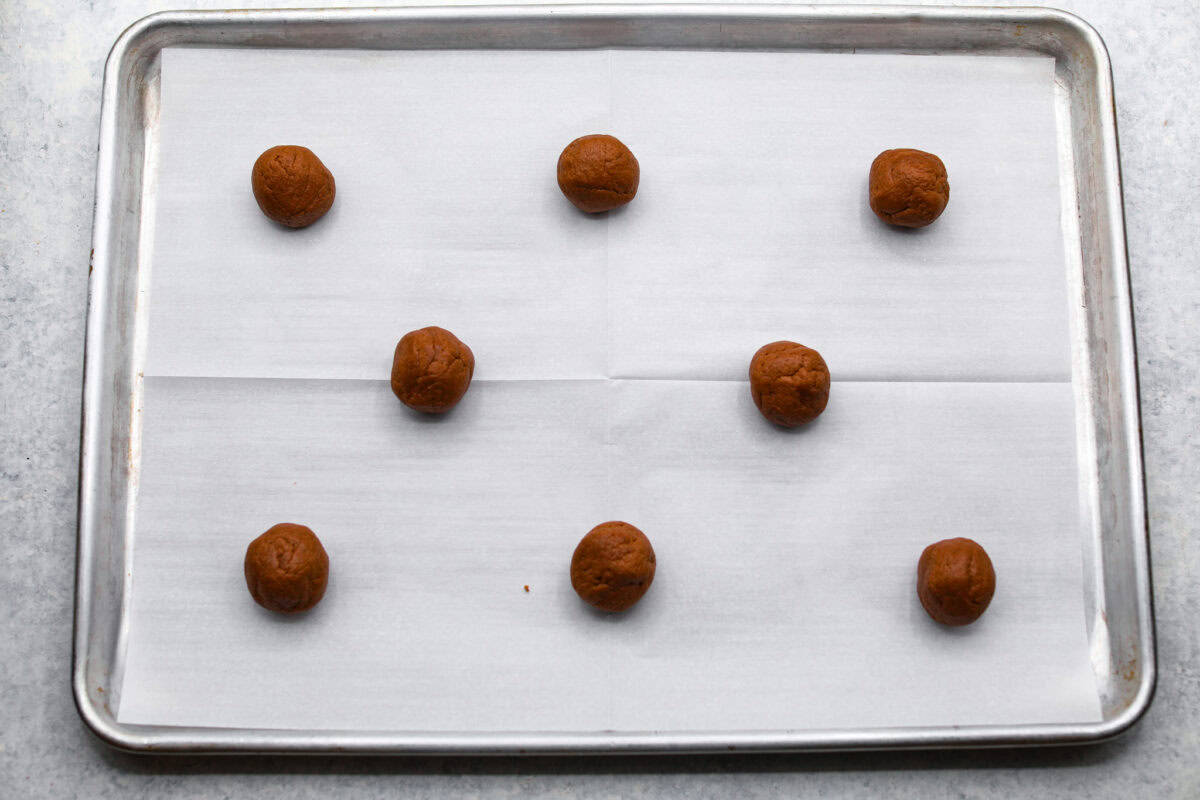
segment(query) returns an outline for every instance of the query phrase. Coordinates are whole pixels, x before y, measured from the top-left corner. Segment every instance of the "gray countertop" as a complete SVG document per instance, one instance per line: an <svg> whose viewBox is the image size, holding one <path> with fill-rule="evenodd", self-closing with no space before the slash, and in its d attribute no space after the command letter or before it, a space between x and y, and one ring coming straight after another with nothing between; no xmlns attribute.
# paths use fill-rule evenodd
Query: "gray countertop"
<svg viewBox="0 0 1200 800"><path fill-rule="evenodd" d="M1192 482L1200 470L1200 441L1193 436L1200 410L1200 356L1195 322L1200 305L1200 228L1189 193L1200 190L1200 11L1194 0L1129 3L1101 0L1059 3L1095 25L1108 43L1114 66L1139 355L1159 656L1158 696L1145 719L1121 740L1091 747L1014 751L691 757L491 759L241 758L140 757L117 753L91 737L76 716L69 689L82 350L101 78L105 54L120 31L137 18L170 5L225 6L322 5L304 2L197 2L0 0L0 596L6 601L0 624L0 797L480 797L727 797L824 796L953 797L1200 796L1200 495Z"/></svg>

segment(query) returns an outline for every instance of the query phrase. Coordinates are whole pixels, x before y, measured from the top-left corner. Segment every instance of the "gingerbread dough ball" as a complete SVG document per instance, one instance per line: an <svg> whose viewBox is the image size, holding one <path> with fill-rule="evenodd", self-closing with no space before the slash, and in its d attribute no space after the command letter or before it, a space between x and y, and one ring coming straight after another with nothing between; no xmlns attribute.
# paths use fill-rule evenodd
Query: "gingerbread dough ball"
<svg viewBox="0 0 1200 800"><path fill-rule="evenodd" d="M637 603L650 587L656 571L656 556L648 539L637 527L621 521L609 521L596 526L580 541L573 554L570 571L572 586L583 600L596 608L610 612L625 611Z"/></svg>
<svg viewBox="0 0 1200 800"><path fill-rule="evenodd" d="M985 550L975 541L965 538L953 538L934 543L924 550L918 564L917 589L919 598L926 612L937 622L952 626L968 625L978 619L988 607L995 591L995 575L992 564Z"/></svg>
<svg viewBox="0 0 1200 800"><path fill-rule="evenodd" d="M313 224L331 208L335 195L335 182L332 174L312 151L302 146L284 145L268 149L256 160L252 172L252 187L255 198L262 212L273 221L291 228L301 228Z"/></svg>
<svg viewBox="0 0 1200 800"><path fill-rule="evenodd" d="M752 398L765 418L783 427L795 427L811 422L823 412L827 405L830 388L830 373L824 360L817 351L794 342L780 341L763 346L755 353L750 364L749 375Z"/></svg>
<svg viewBox="0 0 1200 800"><path fill-rule="evenodd" d="M468 390L475 364L473 353L469 347L447 330L431 326L407 333L398 343L395 351L391 376L391 389L406 406L418 411L436 414L443 413L454 407Z"/></svg>
<svg viewBox="0 0 1200 800"><path fill-rule="evenodd" d="M927 226L939 217L948 203L949 191L947 172L943 162L935 155L915 149L892 149L880 153L872 163L869 175L869 205L880 219L892 225L914 228Z"/></svg>
<svg viewBox="0 0 1200 800"><path fill-rule="evenodd" d="M306 526L289 523L282 523L274 526L252 541L247 549L244 564L244 574L251 595L258 604L270 610L282 613L296 613L309 610L321 600L326 590L329 570L329 559L317 536Z"/></svg>
<svg viewBox="0 0 1200 800"><path fill-rule="evenodd" d="M580 210L590 213L604 212L624 205L633 199L638 189L640 174L638 161L627 147L612 135L594 134L581 137L571 142L561 153L557 167L558 184L564 195Z"/></svg>

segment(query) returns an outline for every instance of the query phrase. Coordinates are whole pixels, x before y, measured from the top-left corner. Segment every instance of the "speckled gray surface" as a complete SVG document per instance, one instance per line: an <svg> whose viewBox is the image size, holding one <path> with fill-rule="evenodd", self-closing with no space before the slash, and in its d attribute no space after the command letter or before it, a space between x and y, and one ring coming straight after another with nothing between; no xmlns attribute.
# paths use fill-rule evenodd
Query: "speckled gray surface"
<svg viewBox="0 0 1200 800"><path fill-rule="evenodd" d="M188 798L445 797L774 797L778 796L999 797L1200 797L1200 497L1194 485L1200 466L1200 351L1195 321L1200 303L1200 233L1190 196L1200 189L1200 10L1193 0L1159 0L1137 3L1097 0L1059 3L1092 22L1106 38L1114 63L1139 349L1160 667L1157 700L1140 726L1117 742L1087 748L1023 751L727 757L584 759L147 758L115 753L92 738L75 715L68 684L73 584L81 360L102 63L113 40L126 24L165 5L139 0L67 3L56 0L2 0L0 7L0 598L0 797ZM195 6L266 6L262 1L205 2Z"/></svg>

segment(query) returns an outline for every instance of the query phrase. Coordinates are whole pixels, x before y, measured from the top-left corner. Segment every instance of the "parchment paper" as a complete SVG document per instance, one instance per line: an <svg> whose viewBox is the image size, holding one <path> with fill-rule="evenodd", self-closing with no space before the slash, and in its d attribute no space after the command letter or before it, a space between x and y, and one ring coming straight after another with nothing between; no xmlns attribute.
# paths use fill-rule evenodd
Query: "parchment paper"
<svg viewBox="0 0 1200 800"><path fill-rule="evenodd" d="M693 730L1088 721L1100 718L1083 620L1079 499L1049 59L676 52L281 52L167 49L162 66L161 157L129 639L118 716L124 722L214 726L408 730ZM331 589L314 613L284 620L251 603L240 570L247 541L277 521L301 521L317 530L332 557ZM566 570L576 540L600 520L631 520L650 535L660 559L654 588L628 615L594 614L573 595ZM395 339L425 323L450 327L474 348L479 364L469 395L449 417L431 421L399 406L385 382ZM743 380L753 349L777 337L801 340L825 353L835 378L829 410L808 429L786 433L762 421ZM914 597L915 562L925 544L959 534L980 540L998 568L997 599L976 626L950 631L930 623ZM939 224L915 233L884 229L865 210L865 170L879 149L909 145L941 153L951 174L952 202ZM249 167L262 149L282 142L312 146L338 178L338 198L330 215L306 231L281 231L260 216L249 190ZM575 213L555 187L553 164L567 140L595 130L618 134L640 158L644 181L635 204L597 219Z"/></svg>
<svg viewBox="0 0 1200 800"><path fill-rule="evenodd" d="M437 322L480 350L479 378L610 377L744 378L748 351L785 336L820 348L840 380L1066 380L1070 378L1050 58L933 57L742 52L370 52L167 49L162 58L160 185L147 375L376 379L401 331ZM937 226L913 233L880 225L866 206L867 168L880 150L908 145L940 153L951 175L951 201ZM321 223L297 232L274 225L259 212L249 189L250 166L264 149L285 142L313 148L337 178L338 199ZM580 214L561 197L554 178L558 153L575 136L602 130L622 137L642 162L638 201L599 220Z"/></svg>

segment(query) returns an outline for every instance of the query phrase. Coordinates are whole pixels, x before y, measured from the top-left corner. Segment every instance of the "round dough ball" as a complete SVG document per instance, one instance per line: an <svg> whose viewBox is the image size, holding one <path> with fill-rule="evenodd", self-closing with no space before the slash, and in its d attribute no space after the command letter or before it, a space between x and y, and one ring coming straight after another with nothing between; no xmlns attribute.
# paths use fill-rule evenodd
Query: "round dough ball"
<svg viewBox="0 0 1200 800"><path fill-rule="evenodd" d="M331 208L335 195L335 184L333 175L312 151L302 146L284 145L270 148L258 157L252 171L252 187L255 198L262 212L273 221L291 228L301 228L313 224Z"/></svg>
<svg viewBox="0 0 1200 800"><path fill-rule="evenodd" d="M927 226L939 217L948 203L949 191L947 172L943 162L935 155L915 149L892 149L880 153L872 163L869 175L869 205L880 219L892 225L914 228Z"/></svg>
<svg viewBox="0 0 1200 800"><path fill-rule="evenodd" d="M610 612L625 611L637 603L650 587L656 571L656 557L648 538L636 527L622 521L609 521L596 526L580 541L573 554L570 571L572 586L583 600L596 608Z"/></svg>
<svg viewBox="0 0 1200 800"><path fill-rule="evenodd" d="M469 387L475 364L473 353L469 347L448 331L439 327L431 326L407 333L396 346L391 375L391 387L396 396L408 407L426 413L439 414L450 410L459 402Z"/></svg>
<svg viewBox="0 0 1200 800"><path fill-rule="evenodd" d="M965 538L953 538L934 543L924 550L919 560L917 578L917 592L922 605L931 618L945 625L960 626L972 623L982 615L992 599L995 588L995 575L992 564L985 550L975 541Z"/></svg>
<svg viewBox="0 0 1200 800"><path fill-rule="evenodd" d="M282 613L296 613L309 610L321 600L326 590L329 570L329 559L320 541L310 528L299 524L281 523L272 527L251 542L247 549L244 564L244 574L250 594L258 604L270 610Z"/></svg>
<svg viewBox="0 0 1200 800"><path fill-rule="evenodd" d="M561 153L557 166L557 177L561 192L580 210L590 213L604 212L624 205L633 199L638 189L640 174L638 161L627 147L612 135L594 134L574 139Z"/></svg>
<svg viewBox="0 0 1200 800"><path fill-rule="evenodd" d="M810 422L818 417L827 406L830 388L830 373L825 361L817 351L795 342L778 341L761 347L752 358L749 370L749 378L752 397L763 416L772 422L784 427L796 427Z"/></svg>

